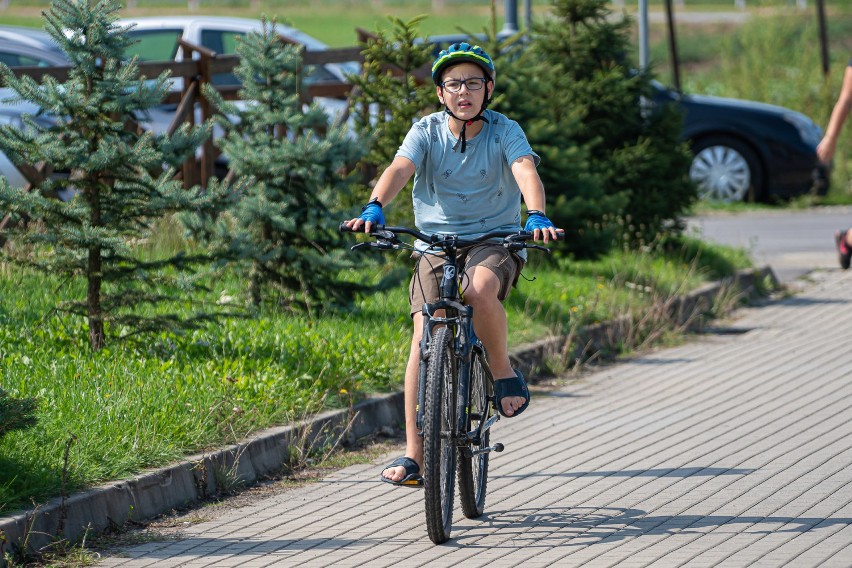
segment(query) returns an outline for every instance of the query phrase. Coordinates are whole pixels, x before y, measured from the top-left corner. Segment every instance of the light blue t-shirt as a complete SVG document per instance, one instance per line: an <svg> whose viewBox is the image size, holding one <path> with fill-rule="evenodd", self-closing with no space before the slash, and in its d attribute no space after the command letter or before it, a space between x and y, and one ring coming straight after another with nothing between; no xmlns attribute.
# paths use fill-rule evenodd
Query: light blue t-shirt
<svg viewBox="0 0 852 568"><path fill-rule="evenodd" d="M511 164L518 158L529 155L537 167L541 158L531 148L523 131L517 123L492 110L487 110L482 114L487 120L479 134L468 140L465 153L460 153L461 144L453 151L457 139L449 129L449 115L445 112L433 113L416 122L406 136L396 155L410 159L416 167L412 194L416 227L426 233L448 233L473 238L494 230L520 230L521 192L511 170Z"/></svg>

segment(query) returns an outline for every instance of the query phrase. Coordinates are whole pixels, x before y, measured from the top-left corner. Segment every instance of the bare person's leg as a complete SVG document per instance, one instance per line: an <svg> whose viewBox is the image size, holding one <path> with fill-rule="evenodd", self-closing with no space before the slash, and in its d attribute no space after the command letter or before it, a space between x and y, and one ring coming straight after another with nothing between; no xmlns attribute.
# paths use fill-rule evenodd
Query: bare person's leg
<svg viewBox="0 0 852 568"><path fill-rule="evenodd" d="M416 417L416 410L418 389L419 351L419 343L422 336L423 326L423 314L418 312L413 315L413 324L414 328L409 358L405 372L404 389L406 447L405 456L414 460L423 469L423 439L417 434ZM405 476L405 471L402 466L387 468L382 472L383 476L394 481L401 481Z"/></svg>
<svg viewBox="0 0 852 568"><path fill-rule="evenodd" d="M466 274L469 281L465 290L465 299L474 309L474 331L484 345L488 355L489 365L496 380L515 376L508 355L508 327L506 314L502 304L498 298L500 283L498 276L491 270L483 266L476 266L469 269ZM503 411L507 416L512 416L525 402L524 397L504 397L502 401Z"/></svg>

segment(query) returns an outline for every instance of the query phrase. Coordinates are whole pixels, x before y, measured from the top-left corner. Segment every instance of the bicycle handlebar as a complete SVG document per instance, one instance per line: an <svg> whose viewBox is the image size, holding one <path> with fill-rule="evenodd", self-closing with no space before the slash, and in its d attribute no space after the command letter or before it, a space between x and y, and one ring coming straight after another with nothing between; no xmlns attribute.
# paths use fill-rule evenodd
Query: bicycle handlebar
<svg viewBox="0 0 852 568"><path fill-rule="evenodd" d="M503 239L504 244L517 244L524 248L536 248L549 251L549 249L536 245L529 245L525 242L533 239L533 233L521 230L508 230L492 231L472 239L461 238L457 235L453 234L438 233L430 235L423 233L417 229L401 226L373 225L369 234L381 239L396 240L398 234L408 234L426 243L433 245L454 239L457 247L470 246L489 240L498 238ZM361 231L354 231L342 222L339 226L339 232L363 232ZM556 240L564 242L565 236L564 231L558 231Z"/></svg>

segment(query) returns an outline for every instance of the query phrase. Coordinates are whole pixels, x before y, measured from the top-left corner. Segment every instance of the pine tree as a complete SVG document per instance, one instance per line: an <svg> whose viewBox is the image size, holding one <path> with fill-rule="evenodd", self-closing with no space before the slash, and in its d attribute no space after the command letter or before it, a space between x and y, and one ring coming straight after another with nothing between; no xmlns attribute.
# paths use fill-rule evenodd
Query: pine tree
<svg viewBox="0 0 852 568"><path fill-rule="evenodd" d="M164 162L174 168L209 135L209 126L182 129L170 137L126 129L124 125L161 101L168 90L166 73L149 82L138 76L136 61L123 62L123 53L131 40L124 30L114 24L121 4L114 0L54 0L44 17L46 29L74 64L65 83L48 78L40 85L28 77L15 78L7 67L0 65L2 80L24 100L31 101L57 120L47 128L26 117L24 129L7 126L0 127L0 148L19 163L47 163L55 172L71 172L67 178L46 179L28 193L0 181L0 211L10 211L15 217L39 220L43 230L35 230L19 223L3 235L15 245L4 248L5 258L49 273L86 281L86 298L62 302L59 309L87 318L91 348L101 350L111 327L123 334L184 327L212 317L204 312L188 318L169 313L165 303L182 296L180 288L193 288L193 279L181 270L207 260L205 255L180 254L170 258L147 258L134 243L144 242L152 236L152 224L169 212L205 210L214 207L220 190L214 185L203 195L196 190L186 192L170 167L163 171ZM49 196L68 190L76 196L65 203Z"/></svg>
<svg viewBox="0 0 852 568"><path fill-rule="evenodd" d="M347 202L352 186L351 176L345 174L363 154L363 146L349 135L345 126L331 125L327 114L316 103L305 109L299 95L299 78L302 71L301 47L283 42L275 30L275 23L264 20L262 33L251 33L241 38L236 49L241 61L235 72L242 85L239 97L247 103L241 106L226 102L211 88L203 92L223 114L219 119L227 133L219 143L236 175L253 178L254 182L232 209L234 223L219 233L219 242L249 266L249 297L254 306L260 304L269 288L276 290L284 307L308 309L331 303L346 304L361 286L340 280L341 268L348 266L345 245L338 231L339 223L345 218L343 209L334 205Z"/></svg>

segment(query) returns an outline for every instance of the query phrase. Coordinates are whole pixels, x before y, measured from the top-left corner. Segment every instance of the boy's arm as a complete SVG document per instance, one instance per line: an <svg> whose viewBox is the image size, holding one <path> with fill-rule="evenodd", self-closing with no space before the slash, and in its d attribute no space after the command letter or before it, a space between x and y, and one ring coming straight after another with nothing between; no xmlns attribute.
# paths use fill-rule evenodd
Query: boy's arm
<svg viewBox="0 0 852 568"><path fill-rule="evenodd" d="M378 202L379 207L384 207L394 199L415 173L415 164L407 158L401 156L397 156L379 178L371 194L370 202ZM357 231L363 226L365 232L370 232L373 222L358 217L345 222L351 230Z"/></svg>
<svg viewBox="0 0 852 568"><path fill-rule="evenodd" d="M511 166L512 173L519 187L528 211L538 211L546 220L545 195L543 184L537 172L532 155L526 155L515 160ZM557 239L557 231L563 231L552 226L548 228L534 230L537 241L541 236L546 243L551 239Z"/></svg>

